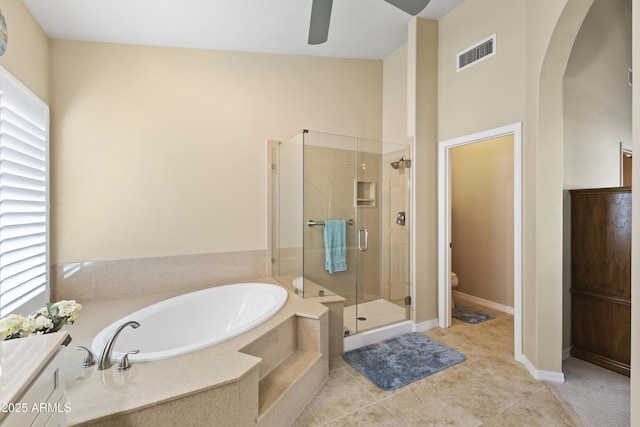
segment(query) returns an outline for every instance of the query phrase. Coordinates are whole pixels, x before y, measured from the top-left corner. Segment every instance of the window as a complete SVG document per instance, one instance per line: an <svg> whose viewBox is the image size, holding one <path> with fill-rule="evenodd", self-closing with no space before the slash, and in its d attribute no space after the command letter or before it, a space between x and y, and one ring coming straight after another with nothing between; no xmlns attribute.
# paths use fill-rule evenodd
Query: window
<svg viewBox="0 0 640 427"><path fill-rule="evenodd" d="M49 107L0 66L0 318L12 313L28 314L47 302L49 297L49 152Z"/></svg>

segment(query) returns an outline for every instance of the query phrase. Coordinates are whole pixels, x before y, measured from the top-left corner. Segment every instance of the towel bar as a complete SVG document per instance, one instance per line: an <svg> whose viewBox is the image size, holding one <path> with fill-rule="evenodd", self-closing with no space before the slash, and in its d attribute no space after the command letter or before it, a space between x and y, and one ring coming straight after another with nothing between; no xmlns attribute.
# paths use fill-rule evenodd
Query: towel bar
<svg viewBox="0 0 640 427"><path fill-rule="evenodd" d="M307 225L310 226L324 225L324 221L322 221L308 220ZM354 224L354 220L353 219L349 219L345 221L347 225L352 225Z"/></svg>

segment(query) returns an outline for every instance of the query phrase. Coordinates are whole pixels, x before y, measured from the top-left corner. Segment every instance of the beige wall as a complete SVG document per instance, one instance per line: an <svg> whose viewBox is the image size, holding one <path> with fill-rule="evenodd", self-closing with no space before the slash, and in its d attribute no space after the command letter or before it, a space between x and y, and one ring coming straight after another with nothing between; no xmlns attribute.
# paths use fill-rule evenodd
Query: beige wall
<svg viewBox="0 0 640 427"><path fill-rule="evenodd" d="M442 141L518 122L523 122L523 236L523 319L522 343L524 356L535 366L555 372L560 372L560 349L549 348L545 351L558 354L552 365L540 366L538 361L539 339L538 335L537 300L538 280L536 276L537 249L536 245L536 193L537 163L535 126L536 100L541 66L550 36L564 2L547 0L533 3L523 0L469 0L440 20L439 44L438 97L438 139ZM496 56L456 73L456 54L496 33ZM558 324L561 320L559 312L556 317ZM543 15L538 7L546 9Z"/></svg>
<svg viewBox="0 0 640 427"><path fill-rule="evenodd" d="M414 204L413 209L413 233L412 242L414 246L413 273L415 314L414 319L417 323L427 322L437 318L437 148L438 104L438 65L439 25L437 21L421 19L413 19L409 25L407 51L407 135L414 138L413 165Z"/></svg>
<svg viewBox="0 0 640 427"><path fill-rule="evenodd" d="M533 54L528 56L527 67L536 67L540 64L540 73L527 74L527 122L534 125L525 128L523 156L524 160L524 192L523 291L523 347L532 365L549 372L560 372L562 363L562 300L562 233L563 127L563 110L562 80L573 43L592 0L570 0L551 4L547 2L527 3L527 26L546 36L533 38L528 46Z"/></svg>
<svg viewBox="0 0 640 427"><path fill-rule="evenodd" d="M413 226L411 243L413 247L412 272L414 310L413 319L416 323L429 322L437 317L437 150L439 62L438 54L439 46L439 22L425 19L414 19L409 23L408 34L408 43L400 48L384 59L383 135L386 140L413 139L412 166L414 197L412 209L407 218Z"/></svg>
<svg viewBox="0 0 640 427"><path fill-rule="evenodd" d="M632 41L631 13L616 0L595 0L582 25L573 46L564 78L564 157L563 168L565 189L611 187L620 185L620 141L626 148L631 148L631 107L632 89L627 83L626 75L632 60ZM571 344L571 321L570 287L571 283L570 210L570 195L566 190L564 195L563 312L563 348L568 349Z"/></svg>
<svg viewBox="0 0 640 427"><path fill-rule="evenodd" d="M404 45L391 54L383 60L383 125L382 129L384 141L396 142L403 143L407 136L407 77L407 45Z"/></svg>
<svg viewBox="0 0 640 427"><path fill-rule="evenodd" d="M381 139L382 107L382 61L354 60L60 41L51 41L52 139L56 147L52 162L54 263L266 249L266 138L288 138L305 128L377 139Z"/></svg>
<svg viewBox="0 0 640 427"><path fill-rule="evenodd" d="M21 0L0 0L0 8L7 24L8 34L8 44L6 52L0 58L0 66L2 66L47 104L49 100L49 41L47 37Z"/></svg>
<svg viewBox="0 0 640 427"><path fill-rule="evenodd" d="M627 82L627 71L631 66L631 13L616 0L596 0L586 17L573 47L564 78L564 188L590 188L620 186L620 141L626 147L631 147L631 99L632 89Z"/></svg>
<svg viewBox="0 0 640 427"><path fill-rule="evenodd" d="M525 104L526 47L526 2L522 0L478 0L467 1L439 21L438 89L438 137L441 141L517 122L523 120ZM456 68L456 54L495 33L497 34L496 45L496 55L457 73Z"/></svg>
<svg viewBox="0 0 640 427"><path fill-rule="evenodd" d="M478 0L466 2L440 21L438 105L438 138L444 140L516 122L523 122L523 253L522 278L523 326L522 345L526 363L534 369L552 373L561 373L562 351L562 296L562 229L563 143L562 78L573 42L592 0L542 0L533 2L522 0ZM497 34L497 55L459 73L455 72L455 54L493 33Z"/></svg>
<svg viewBox="0 0 640 427"><path fill-rule="evenodd" d="M507 136L452 148L450 152L451 156L451 172L452 240L453 244L451 253L453 270L458 275L459 285L455 291L513 308L513 259L513 195L514 135Z"/></svg>

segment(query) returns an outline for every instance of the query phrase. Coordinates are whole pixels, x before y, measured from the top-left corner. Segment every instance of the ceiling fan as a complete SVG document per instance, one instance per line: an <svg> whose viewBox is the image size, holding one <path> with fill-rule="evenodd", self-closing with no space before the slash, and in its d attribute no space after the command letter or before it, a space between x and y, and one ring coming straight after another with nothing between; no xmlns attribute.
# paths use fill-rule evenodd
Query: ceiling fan
<svg viewBox="0 0 640 427"><path fill-rule="evenodd" d="M331 12L333 0L313 0L312 7L308 41L309 45L314 45L321 44L327 41L328 35ZM383 0L396 7L413 16L419 14L428 4L431 0Z"/></svg>

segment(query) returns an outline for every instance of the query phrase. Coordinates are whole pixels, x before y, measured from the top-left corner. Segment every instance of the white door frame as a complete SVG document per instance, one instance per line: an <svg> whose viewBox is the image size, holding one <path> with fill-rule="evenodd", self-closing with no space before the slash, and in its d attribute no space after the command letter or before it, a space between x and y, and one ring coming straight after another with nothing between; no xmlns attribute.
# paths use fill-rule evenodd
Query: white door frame
<svg viewBox="0 0 640 427"><path fill-rule="evenodd" d="M450 278L451 266L451 185L450 150L455 147L484 141L507 135L513 135L514 143L514 174L513 179L514 185L514 264L514 355L516 360L522 362L522 212L522 145L521 122L440 142L438 146L438 287L438 321L440 327L449 327L451 323L451 315L452 303Z"/></svg>

